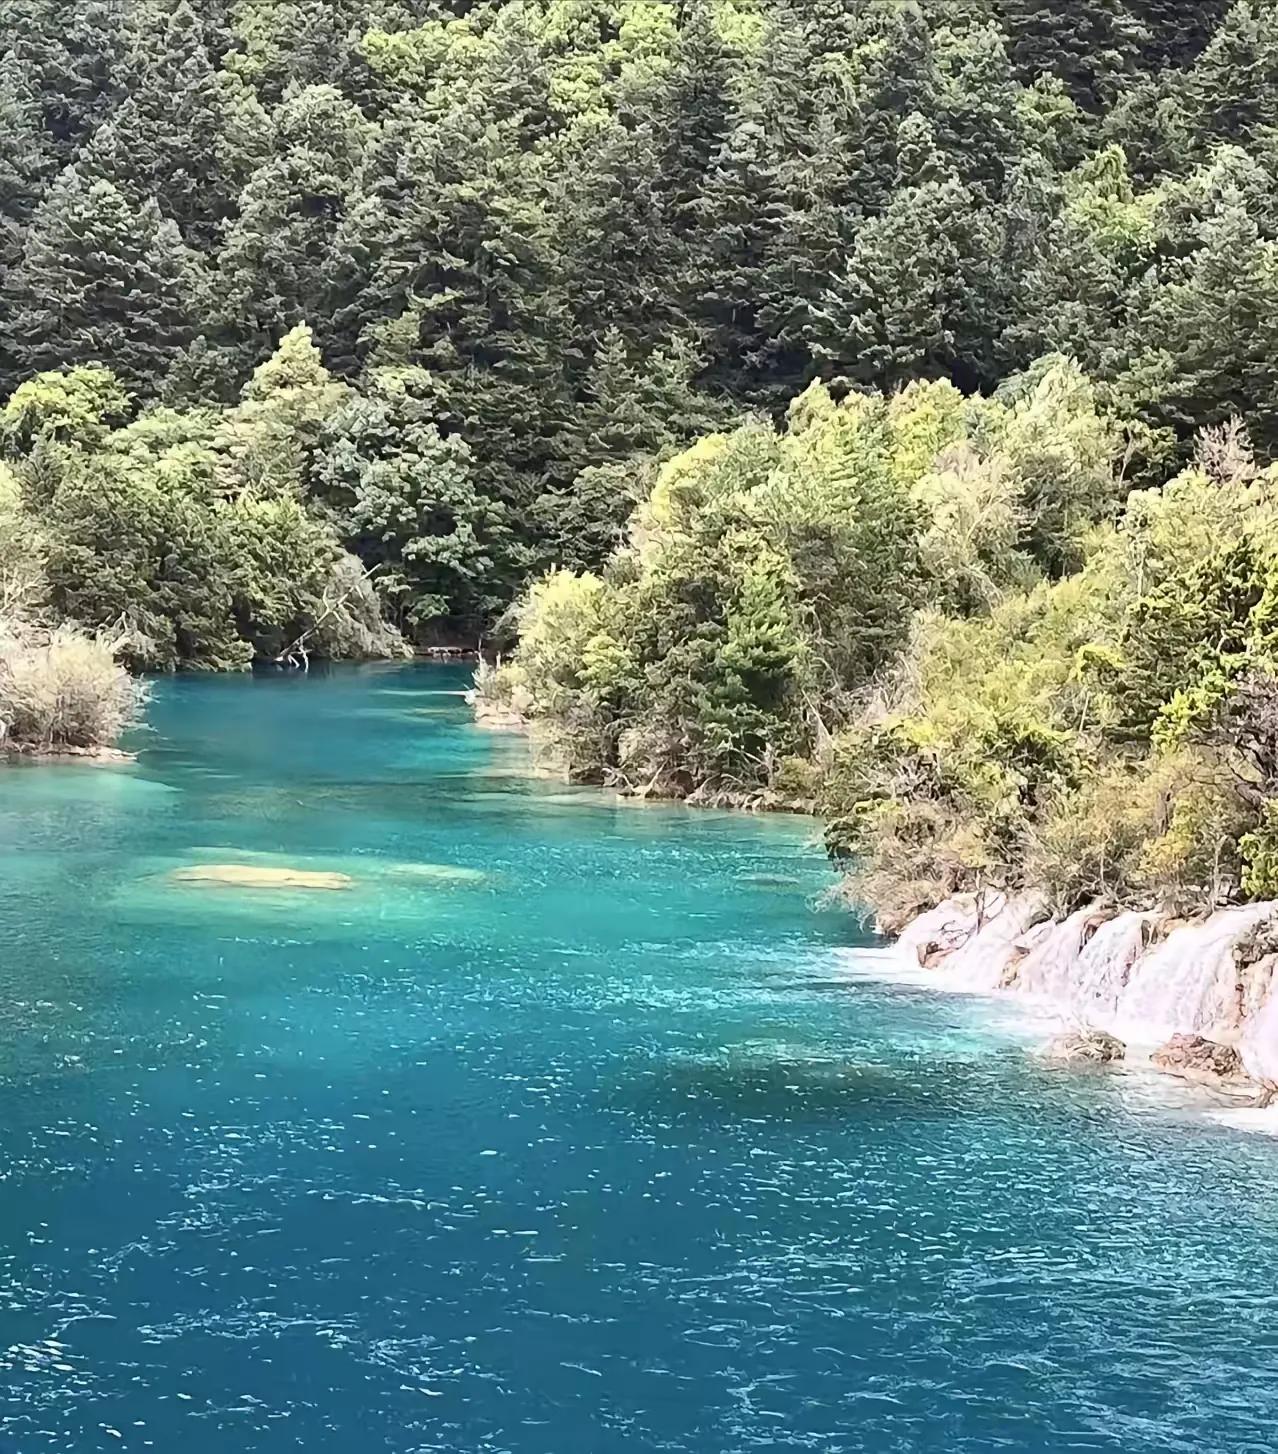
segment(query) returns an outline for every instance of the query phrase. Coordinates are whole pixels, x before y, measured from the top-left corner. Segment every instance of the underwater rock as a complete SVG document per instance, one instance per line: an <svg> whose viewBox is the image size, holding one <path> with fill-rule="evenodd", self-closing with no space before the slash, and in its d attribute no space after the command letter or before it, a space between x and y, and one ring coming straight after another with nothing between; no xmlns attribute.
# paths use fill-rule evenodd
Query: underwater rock
<svg viewBox="0 0 1278 1454"><path fill-rule="evenodd" d="M482 882L489 876L482 870L457 865L430 863L396 863L388 867L387 872L391 875L433 884L457 884Z"/></svg>
<svg viewBox="0 0 1278 1454"><path fill-rule="evenodd" d="M1235 1047L1212 1041L1195 1034L1176 1034L1150 1056L1150 1061L1156 1068L1188 1079L1206 1081L1211 1083L1247 1081L1241 1054Z"/></svg>
<svg viewBox="0 0 1278 1454"><path fill-rule="evenodd" d="M209 864L175 870L170 877L182 883L254 889L298 889L328 891L340 891L352 888L355 881L347 874L244 864Z"/></svg>
<svg viewBox="0 0 1278 1454"><path fill-rule="evenodd" d="M1093 1029L1084 1029L1059 1035L1045 1045L1040 1053L1042 1058L1063 1064L1076 1063L1108 1064L1122 1061L1126 1055L1126 1045L1116 1037L1104 1031Z"/></svg>
<svg viewBox="0 0 1278 1454"><path fill-rule="evenodd" d="M68 762L78 762L92 764L130 764L136 761L136 754L125 750L105 745L86 747L68 744L52 745L32 744L6 741L0 751L0 760L6 757L34 763L58 764Z"/></svg>

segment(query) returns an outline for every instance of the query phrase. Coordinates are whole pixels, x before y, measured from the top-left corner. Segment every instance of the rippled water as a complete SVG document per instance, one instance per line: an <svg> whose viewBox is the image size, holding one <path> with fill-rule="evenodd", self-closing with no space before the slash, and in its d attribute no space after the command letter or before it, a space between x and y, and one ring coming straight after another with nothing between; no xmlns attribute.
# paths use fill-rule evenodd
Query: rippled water
<svg viewBox="0 0 1278 1454"><path fill-rule="evenodd" d="M443 1450L554 1454L648 1451L1209 1451L1270 1454L1278 1415L1278 1145L1223 1131L1172 1107L1141 1078L1049 1072L1028 1059L1023 1034L984 1004L838 978L838 947L856 942L847 917L811 907L827 876L807 823L631 806L521 776L522 744L469 726L454 668L382 668L304 680L181 680L160 685L135 769L10 768L0 780L0 1429L21 1453L152 1448L189 1454ZM230 862L348 874L347 891L249 890L175 881L174 870Z"/></svg>

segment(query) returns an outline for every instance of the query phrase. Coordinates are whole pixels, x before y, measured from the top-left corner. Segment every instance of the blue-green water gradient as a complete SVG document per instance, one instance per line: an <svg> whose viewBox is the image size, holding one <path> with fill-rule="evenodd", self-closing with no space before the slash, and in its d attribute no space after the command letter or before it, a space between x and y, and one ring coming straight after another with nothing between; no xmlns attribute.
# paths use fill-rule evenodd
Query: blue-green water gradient
<svg viewBox="0 0 1278 1454"><path fill-rule="evenodd" d="M157 1449L168 1454L508 1451L512 1454L1091 1451L1272 1454L1278 1425L1278 1149L1175 1109L1139 1076L1060 1074L1035 1063L1022 1033L985 1004L839 978L857 931L847 914L813 907L829 878L808 822L629 805L523 775L524 744L469 725L460 669L413 666L299 678L189 679L160 683L133 768L19 767L0 770L0 1435L24 1453ZM345 875L345 889L242 889L175 876L225 863Z"/></svg>

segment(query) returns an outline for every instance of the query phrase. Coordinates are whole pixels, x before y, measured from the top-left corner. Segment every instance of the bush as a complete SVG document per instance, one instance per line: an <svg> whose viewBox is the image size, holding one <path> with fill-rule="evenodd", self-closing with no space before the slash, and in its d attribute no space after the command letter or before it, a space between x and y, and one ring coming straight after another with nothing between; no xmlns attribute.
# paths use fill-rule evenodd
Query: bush
<svg viewBox="0 0 1278 1454"><path fill-rule="evenodd" d="M144 689L115 659L120 642L64 625L48 632L11 618L0 623L0 727L4 746L42 750L69 748L89 750L111 745L135 719L144 698Z"/></svg>

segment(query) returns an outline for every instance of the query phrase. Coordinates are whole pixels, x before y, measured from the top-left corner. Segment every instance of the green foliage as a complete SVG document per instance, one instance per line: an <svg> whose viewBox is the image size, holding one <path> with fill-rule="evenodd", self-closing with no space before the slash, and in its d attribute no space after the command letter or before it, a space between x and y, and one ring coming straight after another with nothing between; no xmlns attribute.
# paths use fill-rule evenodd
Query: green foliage
<svg viewBox="0 0 1278 1454"><path fill-rule="evenodd" d="M1277 46L1271 8L1246 1L1092 0L1070 6L1014 0L798 5L789 0L493 0L467 5L397 0L231 0L205 13L185 0L0 0L7 51L0 62L0 382L8 393L36 372L93 364L112 368L141 406L226 407L289 331L307 325L334 379L373 399L381 370L428 370L430 419L443 441L464 441L478 546L417 575L388 560L398 615L472 640L548 565L598 571L663 459L753 409L775 418L816 378L889 394L916 381L950 379L965 396L992 396L1045 355L1071 355L1085 373L1054 384L1129 425L1127 480L1152 486L1185 462L1195 431L1243 412L1266 459L1277 447ZM1081 526L1119 503L1103 433L1038 450L1027 394L1019 444L1008 443L998 476L985 445L938 465L915 496L934 523L922 553L953 602L990 603L1025 562L1056 575L1081 563ZM299 463L309 487L313 440Z"/></svg>
<svg viewBox="0 0 1278 1454"><path fill-rule="evenodd" d="M397 635L369 613L363 567L352 578L333 528L306 498L321 427L348 392L331 380L305 330L297 330L253 377L242 404L225 410L156 408L126 422L131 401L111 371L90 367L39 376L17 390L0 416L0 432L14 462L0 516L0 600L34 599L55 618L121 637L121 651L134 667L229 669L245 666L255 656L278 657L299 639L308 652L395 654ZM39 558L36 570L18 570L23 549Z"/></svg>
<svg viewBox="0 0 1278 1454"><path fill-rule="evenodd" d="M130 399L116 375L107 367L87 366L60 372L46 372L24 382L9 398L0 414L0 438L9 454L30 452L39 441L52 440L91 448L101 443L112 428L125 421L130 411Z"/></svg>
<svg viewBox="0 0 1278 1454"><path fill-rule="evenodd" d="M948 383L917 384L892 398L809 387L792 405L786 434L756 420L703 440L663 465L604 576L560 576L533 592L521 615L521 642L507 686L520 695L520 709L569 742L574 770L674 791L740 799L773 794L794 760L820 753L831 724L851 719L868 684L893 666L906 643L915 607L926 594L969 610L997 607L1005 592L1057 566L1059 556L1111 501L1116 437L1074 365L1051 361L1003 400L966 400ZM1073 744L1044 703L1071 674L1076 641L1051 597L1028 609L1042 613L1059 645L1042 665L1037 710L1017 696L1029 651L1005 641L955 693L956 705L939 731L962 753L966 776L953 791L985 799L995 819L1015 800L1031 800L1074 771ZM1055 516L1042 509L1043 542L1037 559L1023 526L1051 477L1061 502ZM1027 632L1026 606L1017 601L1002 609L1010 631ZM893 759L902 742L875 739Z"/></svg>
<svg viewBox="0 0 1278 1454"><path fill-rule="evenodd" d="M327 423L315 484L348 548L375 569L376 588L405 626L419 636L440 625L480 622L499 604L490 596L491 542L504 534L502 513L478 492L473 481L470 451L462 438L443 438L431 415L435 405L431 377L422 369L376 370L370 375L367 393L353 398Z"/></svg>
<svg viewBox="0 0 1278 1454"><path fill-rule="evenodd" d="M1278 442L1278 37L1272 5L1164 0L938 0L937 4L670 0L229 0L0 0L0 602L36 611L49 643L61 617L125 638L134 665L233 667L257 655L396 651L399 639L475 642L502 622L522 640L484 690L531 716L580 775L713 800L826 802L834 850L855 856L868 894L897 914L955 888L1036 876L1064 904L1095 893L1135 901L1268 892L1278 760L1278 533L1272 499Z"/></svg>
<svg viewBox="0 0 1278 1454"><path fill-rule="evenodd" d="M1117 528L1093 533L1081 572L1004 599L985 615L920 618L911 653L885 683L883 693L840 740L825 785L832 849L857 861L856 883L891 915L929 905L949 892L992 884L1045 888L1063 911L1092 898L1185 908L1272 892L1272 802L1278 791L1278 685L1275 680L1274 592L1278 559L1272 472L1258 472L1240 430L1211 432L1199 443L1198 464L1160 491L1135 494ZM1074 435L1059 400L1052 427Z"/></svg>
<svg viewBox="0 0 1278 1454"><path fill-rule="evenodd" d="M20 258L5 283L11 315L13 363L10 386L26 375L71 364L94 363L109 366L129 388L152 386L173 352L187 342L192 332L191 303L194 265L173 223L164 218L154 200L136 208L107 180L90 181L73 165L62 172L35 213Z"/></svg>
<svg viewBox="0 0 1278 1454"><path fill-rule="evenodd" d="M1253 829L1242 837L1240 847L1243 865L1243 885L1248 894L1257 899L1278 899L1278 813L1273 802L1269 802L1263 807L1259 821Z"/></svg>

